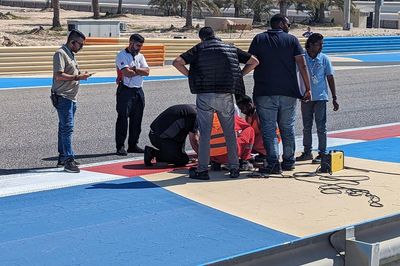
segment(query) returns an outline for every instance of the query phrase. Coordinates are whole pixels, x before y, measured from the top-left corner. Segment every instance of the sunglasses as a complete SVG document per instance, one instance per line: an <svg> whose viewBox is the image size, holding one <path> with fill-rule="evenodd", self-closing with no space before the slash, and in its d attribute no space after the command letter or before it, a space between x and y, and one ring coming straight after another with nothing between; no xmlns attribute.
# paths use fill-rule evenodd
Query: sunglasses
<svg viewBox="0 0 400 266"><path fill-rule="evenodd" d="M74 43L78 43L80 46L81 47L85 44L82 42L76 41L75 39Z"/></svg>

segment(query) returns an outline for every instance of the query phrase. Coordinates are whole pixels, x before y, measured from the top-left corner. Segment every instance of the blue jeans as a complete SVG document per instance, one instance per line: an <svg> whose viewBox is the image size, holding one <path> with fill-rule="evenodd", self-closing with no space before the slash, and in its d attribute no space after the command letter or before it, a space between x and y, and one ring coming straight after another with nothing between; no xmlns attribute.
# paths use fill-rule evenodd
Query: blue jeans
<svg viewBox="0 0 400 266"><path fill-rule="evenodd" d="M258 96L254 97L257 112L260 119L260 126L263 136L264 145L267 153L267 157L266 159L268 164L273 165L279 162L279 152L278 139L276 133L277 123L280 131L283 147L283 160L282 165L287 166L292 166L295 162L295 135L294 128L295 118L297 99L292 97L284 96L280 96Z"/></svg>
<svg viewBox="0 0 400 266"><path fill-rule="evenodd" d="M325 153L327 145L327 132L326 123L327 119L326 112L326 101L311 101L306 103L302 102L301 104L301 108L303 124L303 140L304 152L310 153L312 149L312 129L314 117L316 123L318 139L318 149L320 153Z"/></svg>
<svg viewBox="0 0 400 266"><path fill-rule="evenodd" d="M76 110L76 103L68 99L59 96L58 99L57 111L59 119L58 136L58 144L59 160L63 162L68 159L74 158L74 153L72 147L72 136L74 124L74 118Z"/></svg>

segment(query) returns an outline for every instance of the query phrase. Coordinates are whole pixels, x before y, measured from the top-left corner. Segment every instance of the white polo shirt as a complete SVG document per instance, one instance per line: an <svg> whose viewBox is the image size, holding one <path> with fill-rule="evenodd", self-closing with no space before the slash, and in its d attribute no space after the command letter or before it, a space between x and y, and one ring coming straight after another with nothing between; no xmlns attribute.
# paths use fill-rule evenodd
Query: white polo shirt
<svg viewBox="0 0 400 266"><path fill-rule="evenodd" d="M144 56L140 53L137 54L133 60L133 58L132 54L127 52L125 48L124 50L120 51L117 56L116 59L116 67L120 70L127 68L133 67L140 68L147 68L148 66ZM123 77L123 84L131 88L136 87L142 87L143 85L143 77L139 75L131 77Z"/></svg>

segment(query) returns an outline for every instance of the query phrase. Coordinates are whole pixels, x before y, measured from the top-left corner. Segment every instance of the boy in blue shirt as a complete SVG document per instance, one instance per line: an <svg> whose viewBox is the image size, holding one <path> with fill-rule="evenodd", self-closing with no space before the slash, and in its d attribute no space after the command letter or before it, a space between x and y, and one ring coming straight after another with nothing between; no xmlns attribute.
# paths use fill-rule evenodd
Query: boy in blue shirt
<svg viewBox="0 0 400 266"><path fill-rule="evenodd" d="M321 53L323 46L323 36L318 33L312 33L306 41L306 50L305 57L310 77L311 93L311 101L301 103L301 108L303 124L303 141L304 151L300 156L296 158L296 161L312 160L313 163L318 164L321 162L321 155L326 153L327 142L326 115L326 104L329 100L327 81L332 95L333 110L335 111L339 110L339 105L337 101L336 91L334 77L334 71L329 58L325 54ZM312 151L312 128L314 118L317 126L318 144L318 149L319 153L317 157L313 159Z"/></svg>

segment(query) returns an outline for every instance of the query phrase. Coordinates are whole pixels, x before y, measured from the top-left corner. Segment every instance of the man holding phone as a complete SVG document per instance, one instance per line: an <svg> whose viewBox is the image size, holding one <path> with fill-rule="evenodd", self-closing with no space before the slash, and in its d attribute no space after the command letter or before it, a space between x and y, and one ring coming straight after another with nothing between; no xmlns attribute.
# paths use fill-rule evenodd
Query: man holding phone
<svg viewBox="0 0 400 266"><path fill-rule="evenodd" d="M81 32L77 30L73 30L68 34L67 43L57 50L53 57L53 81L51 91L51 97L53 105L57 111L59 119L58 130L58 150L59 154L57 167L64 167L65 172L79 173L78 163L74 159L74 153L72 147L72 136L74 125L74 121L76 109L77 95L78 93L80 80L86 80L92 75L87 72L81 73L74 55L82 49L85 39L85 35Z"/></svg>
<svg viewBox="0 0 400 266"><path fill-rule="evenodd" d="M129 46L121 51L119 53L116 58L116 66L118 74L117 80L118 84L116 99L116 108L118 115L116 125L116 155L125 156L129 153L142 153L145 151L137 145L141 131L141 126L145 102L144 93L142 88L143 84L143 76L148 76L150 71L144 56L140 52L144 42L144 38L139 34L131 34L129 41ZM125 141L127 136L128 126L128 117L129 119L129 127L128 150L125 150Z"/></svg>

